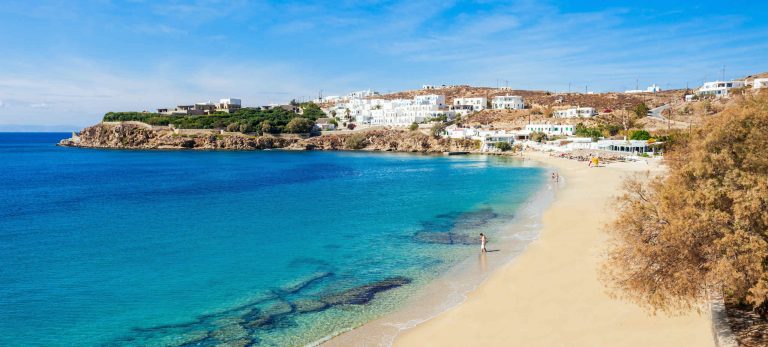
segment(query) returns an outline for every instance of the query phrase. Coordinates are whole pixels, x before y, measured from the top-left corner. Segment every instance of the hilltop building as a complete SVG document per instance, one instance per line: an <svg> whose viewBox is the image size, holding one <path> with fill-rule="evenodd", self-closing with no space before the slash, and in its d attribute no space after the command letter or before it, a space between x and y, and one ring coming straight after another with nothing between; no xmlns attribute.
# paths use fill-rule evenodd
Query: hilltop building
<svg viewBox="0 0 768 347"><path fill-rule="evenodd" d="M577 107L576 108L572 108L554 111L554 116L557 118L590 118L595 116L598 114L594 107Z"/></svg>
<svg viewBox="0 0 768 347"><path fill-rule="evenodd" d="M240 99L232 98L226 98L224 99L220 99L219 103L207 102L202 102L191 105L178 105L174 108L158 108L157 113L168 115L206 115L219 112L231 113L243 107Z"/></svg>
<svg viewBox="0 0 768 347"><path fill-rule="evenodd" d="M714 81L704 83L702 87L697 90L697 94L701 96L707 96L722 97L727 96L730 89L744 87L745 85L744 81Z"/></svg>
<svg viewBox="0 0 768 347"><path fill-rule="evenodd" d="M412 99L396 99L392 100L376 99L351 99L346 102L338 103L335 107L328 109L325 113L334 114L342 120L354 121L360 124L384 126L409 126L414 123L423 123L435 118L454 119L456 111L447 106L444 95L429 94L417 96Z"/></svg>
<svg viewBox="0 0 768 347"><path fill-rule="evenodd" d="M492 109L525 109L524 100L522 96L512 96L506 95L504 96L497 96L493 97L492 102Z"/></svg>
<svg viewBox="0 0 768 347"><path fill-rule="evenodd" d="M753 80L752 87L754 89L768 88L768 78L757 78Z"/></svg>
<svg viewBox="0 0 768 347"><path fill-rule="evenodd" d="M635 93L656 93L661 91L661 88L655 84L652 84L652 85L648 87L644 90L637 89L635 90L627 90L624 92L630 94Z"/></svg>
<svg viewBox="0 0 768 347"><path fill-rule="evenodd" d="M481 111L487 107L487 98L483 97L468 97L464 98L456 98L452 101L454 106L469 106L475 111Z"/></svg>

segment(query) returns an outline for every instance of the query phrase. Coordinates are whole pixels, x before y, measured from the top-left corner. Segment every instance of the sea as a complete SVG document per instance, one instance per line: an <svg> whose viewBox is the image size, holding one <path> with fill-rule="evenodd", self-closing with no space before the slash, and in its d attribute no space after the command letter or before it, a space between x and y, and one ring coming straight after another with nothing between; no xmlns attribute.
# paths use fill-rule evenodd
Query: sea
<svg viewBox="0 0 768 347"><path fill-rule="evenodd" d="M535 238L536 230L517 222L549 183L547 170L533 163L509 157L474 155L451 156L374 152L131 150L82 149L55 146L68 133L0 133L0 346L308 346L398 311L433 281L453 272L479 253L479 232L489 236L489 249L510 243L487 256L509 260Z"/></svg>

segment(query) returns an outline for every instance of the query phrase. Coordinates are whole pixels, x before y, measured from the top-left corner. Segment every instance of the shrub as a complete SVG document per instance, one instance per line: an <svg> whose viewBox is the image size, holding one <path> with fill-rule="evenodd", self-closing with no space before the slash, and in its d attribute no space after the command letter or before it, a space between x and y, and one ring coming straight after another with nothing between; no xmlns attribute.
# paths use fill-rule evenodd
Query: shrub
<svg viewBox="0 0 768 347"><path fill-rule="evenodd" d="M418 129L419 127L419 125L415 122L411 124L409 128L412 131L414 131Z"/></svg>
<svg viewBox="0 0 768 347"><path fill-rule="evenodd" d="M633 110L633 111L637 117L641 118L647 116L649 111L650 111L649 107L644 103L639 103Z"/></svg>
<svg viewBox="0 0 768 347"><path fill-rule="evenodd" d="M350 135L346 138L345 143L345 148L350 149L354 149L356 150L364 148L367 144L367 138L366 134L362 133L358 133Z"/></svg>
<svg viewBox="0 0 768 347"><path fill-rule="evenodd" d="M672 311L687 310L697 306L709 291L722 291L729 302L750 304L759 312L768 305L768 215L765 211L768 201L768 163L763 152L768 146L768 95L760 97L746 97L706 122L702 127L693 130L692 136L667 153L670 172L664 177L639 177L627 180L622 194L617 200L618 216L607 229L613 239L603 273L617 295L624 296L653 310Z"/></svg>
<svg viewBox="0 0 768 347"><path fill-rule="evenodd" d="M445 132L445 128L446 128L445 124L440 123L436 123L431 129L431 134L434 138L438 138Z"/></svg>
<svg viewBox="0 0 768 347"><path fill-rule="evenodd" d="M642 130L636 130L631 133L630 139L633 140L646 140L650 139L650 135L648 131Z"/></svg>
<svg viewBox="0 0 768 347"><path fill-rule="evenodd" d="M506 142L496 142L495 145L495 147L503 152L509 151L512 150L512 146L510 143Z"/></svg>
<svg viewBox="0 0 768 347"><path fill-rule="evenodd" d="M530 138L532 141L540 143L547 140L547 135L543 132L534 132L530 134Z"/></svg>

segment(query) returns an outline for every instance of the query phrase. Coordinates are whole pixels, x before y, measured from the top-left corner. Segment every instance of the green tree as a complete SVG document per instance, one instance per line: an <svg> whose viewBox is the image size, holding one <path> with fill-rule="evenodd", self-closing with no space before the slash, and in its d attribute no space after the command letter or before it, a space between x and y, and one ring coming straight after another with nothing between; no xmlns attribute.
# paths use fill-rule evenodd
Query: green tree
<svg viewBox="0 0 768 347"><path fill-rule="evenodd" d="M630 139L633 140L647 140L651 138L651 137L648 131L642 130L636 130L631 133Z"/></svg>
<svg viewBox="0 0 768 347"><path fill-rule="evenodd" d="M641 103L637 105L636 105L633 111L638 118L642 118L647 116L650 109L645 103Z"/></svg>
<svg viewBox="0 0 768 347"><path fill-rule="evenodd" d="M304 118L292 118L285 127L285 132L292 133L308 133L312 132L315 125L314 121Z"/></svg>
<svg viewBox="0 0 768 347"><path fill-rule="evenodd" d="M506 142L496 142L495 145L495 147L503 152L509 151L512 150L512 146L510 143Z"/></svg>
<svg viewBox="0 0 768 347"><path fill-rule="evenodd" d="M240 127L240 124L238 123L232 123L228 125L227 124L226 130L229 132L235 132L239 131Z"/></svg>
<svg viewBox="0 0 768 347"><path fill-rule="evenodd" d="M530 138L532 141L540 143L547 140L548 139L547 135L543 132L534 132L530 134Z"/></svg>
<svg viewBox="0 0 768 347"><path fill-rule="evenodd" d="M441 123L435 123L431 129L431 134L434 138L438 138L444 134L446 128L445 124Z"/></svg>
<svg viewBox="0 0 768 347"><path fill-rule="evenodd" d="M275 128L271 123L269 120L264 120L260 125L260 129L263 134L268 134L275 133Z"/></svg>

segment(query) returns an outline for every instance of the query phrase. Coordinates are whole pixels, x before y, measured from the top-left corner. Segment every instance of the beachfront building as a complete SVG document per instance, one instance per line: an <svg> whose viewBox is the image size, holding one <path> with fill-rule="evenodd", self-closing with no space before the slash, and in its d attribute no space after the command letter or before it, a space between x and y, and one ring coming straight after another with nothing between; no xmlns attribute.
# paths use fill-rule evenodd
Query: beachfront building
<svg viewBox="0 0 768 347"><path fill-rule="evenodd" d="M523 141L529 139L529 132L523 131L490 130L486 130L473 128L459 128L454 125L446 128L444 136L453 139L469 139L479 141L480 145L480 150L484 152L494 152L499 151L497 144L503 142L512 145L518 141Z"/></svg>
<svg viewBox="0 0 768 347"><path fill-rule="evenodd" d="M475 111L480 111L486 108L487 104L487 98L483 97L467 97L465 98L456 98L452 101L454 106L470 106Z"/></svg>
<svg viewBox="0 0 768 347"><path fill-rule="evenodd" d="M650 143L646 140L600 140L595 143L593 147L599 150L624 153L633 154L654 153L658 150L658 146L662 143L658 142L654 142Z"/></svg>
<svg viewBox="0 0 768 347"><path fill-rule="evenodd" d="M768 88L768 78L756 78L755 80L754 78L752 85L753 89L755 89Z"/></svg>
<svg viewBox="0 0 768 347"><path fill-rule="evenodd" d="M744 87L745 85L744 81L714 81L704 83L702 87L697 90L697 94L701 96L707 96L722 97L727 96L730 89Z"/></svg>
<svg viewBox="0 0 768 347"><path fill-rule="evenodd" d="M493 97L492 102L492 108L497 110L502 109L512 109L510 110L519 109L525 109L524 100L522 96L512 96L506 95L504 96L497 96Z"/></svg>
<svg viewBox="0 0 768 347"><path fill-rule="evenodd" d="M561 110L554 111L554 116L557 118L590 118L598 114L595 108L591 107L578 107L574 108L570 108Z"/></svg>
<svg viewBox="0 0 768 347"><path fill-rule="evenodd" d="M530 124L526 125L525 130L531 132L540 132L545 134L548 136L573 136L575 132L575 125L559 124Z"/></svg>

